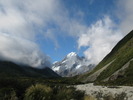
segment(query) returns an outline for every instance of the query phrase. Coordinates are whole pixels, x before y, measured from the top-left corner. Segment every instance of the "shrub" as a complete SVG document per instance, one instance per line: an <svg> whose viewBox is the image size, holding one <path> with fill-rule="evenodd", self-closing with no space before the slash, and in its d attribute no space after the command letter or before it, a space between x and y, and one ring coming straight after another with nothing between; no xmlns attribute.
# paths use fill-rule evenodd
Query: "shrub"
<svg viewBox="0 0 133 100"><path fill-rule="evenodd" d="M124 92L120 93L122 94L117 94L115 95L115 99L113 100L127 100L128 98L127 99L127 94Z"/></svg>
<svg viewBox="0 0 133 100"><path fill-rule="evenodd" d="M33 85L26 90L25 96L24 100L50 100L51 99L52 89L49 87L45 85L39 84L35 84L37 85Z"/></svg>
<svg viewBox="0 0 133 100"><path fill-rule="evenodd" d="M0 89L0 100L18 100L18 96L17 98L16 93L14 90L15 89L10 88L4 88Z"/></svg>
<svg viewBox="0 0 133 100"><path fill-rule="evenodd" d="M97 99L92 96L86 95L84 96L84 100L95 100Z"/></svg>
<svg viewBox="0 0 133 100"><path fill-rule="evenodd" d="M64 87L59 87L58 92L56 95L56 100L83 100L84 92L80 91L77 91L74 87L70 87L62 86Z"/></svg>

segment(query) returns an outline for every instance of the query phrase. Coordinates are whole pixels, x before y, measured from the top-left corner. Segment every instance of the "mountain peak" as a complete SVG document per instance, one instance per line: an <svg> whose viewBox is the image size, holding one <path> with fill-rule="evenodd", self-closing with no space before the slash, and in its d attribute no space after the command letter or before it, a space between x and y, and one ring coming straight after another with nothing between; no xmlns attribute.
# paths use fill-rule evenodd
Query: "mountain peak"
<svg viewBox="0 0 133 100"><path fill-rule="evenodd" d="M76 52L72 52L68 54L67 57L69 58L70 57L77 56Z"/></svg>
<svg viewBox="0 0 133 100"><path fill-rule="evenodd" d="M87 59L83 57L79 57L75 52L72 52L67 55L66 56L62 61L57 62L53 64L52 69L60 75L62 76L66 76L65 77L78 75L84 73L86 71L91 70L94 66L95 65L91 64L90 63Z"/></svg>

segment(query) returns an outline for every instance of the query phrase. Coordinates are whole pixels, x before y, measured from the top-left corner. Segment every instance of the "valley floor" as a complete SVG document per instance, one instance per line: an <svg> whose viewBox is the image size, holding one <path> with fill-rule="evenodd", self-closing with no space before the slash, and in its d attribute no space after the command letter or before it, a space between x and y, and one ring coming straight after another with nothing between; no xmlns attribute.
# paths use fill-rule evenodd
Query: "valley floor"
<svg viewBox="0 0 133 100"><path fill-rule="evenodd" d="M94 86L93 83L88 83L90 84L77 85L75 86L77 90L85 91L86 96L86 100L133 100L133 87L127 86L107 86L109 87L105 86Z"/></svg>

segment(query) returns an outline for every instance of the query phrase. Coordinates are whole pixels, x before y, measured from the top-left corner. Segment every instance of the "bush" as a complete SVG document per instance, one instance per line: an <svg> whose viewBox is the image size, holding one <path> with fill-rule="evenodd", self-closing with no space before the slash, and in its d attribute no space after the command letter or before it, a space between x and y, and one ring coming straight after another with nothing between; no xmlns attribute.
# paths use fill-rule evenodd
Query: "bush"
<svg viewBox="0 0 133 100"><path fill-rule="evenodd" d="M122 94L117 94L115 95L115 99L113 100L127 100L128 98L127 99L127 94L124 92L120 93Z"/></svg>
<svg viewBox="0 0 133 100"><path fill-rule="evenodd" d="M35 84L37 85L33 85L26 90L25 96L24 100L50 100L51 99L52 89L49 87L45 85L39 84Z"/></svg>
<svg viewBox="0 0 133 100"><path fill-rule="evenodd" d="M59 100L83 100L84 92L80 91L77 91L74 87L70 87L62 86L64 87L59 87L58 89L58 93L56 94L56 98L54 99Z"/></svg>
<svg viewBox="0 0 133 100"><path fill-rule="evenodd" d="M17 98L16 93L14 90L15 89L10 88L4 88L0 89L0 100L18 100L18 96Z"/></svg>
<svg viewBox="0 0 133 100"><path fill-rule="evenodd" d="M92 96L86 95L84 96L84 100L95 100L97 99Z"/></svg>

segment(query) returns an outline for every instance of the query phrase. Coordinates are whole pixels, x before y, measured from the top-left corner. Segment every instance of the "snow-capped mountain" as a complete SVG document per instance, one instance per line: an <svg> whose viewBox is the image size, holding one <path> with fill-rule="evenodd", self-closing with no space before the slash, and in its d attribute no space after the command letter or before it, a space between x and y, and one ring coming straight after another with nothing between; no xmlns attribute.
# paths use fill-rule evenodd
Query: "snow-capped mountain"
<svg viewBox="0 0 133 100"><path fill-rule="evenodd" d="M74 52L72 52L70 53L61 61L57 62L57 61L53 64L52 69L60 75L64 77L74 76L80 74L81 74L90 70L95 66L93 64L89 64L91 63L84 57L80 57Z"/></svg>

